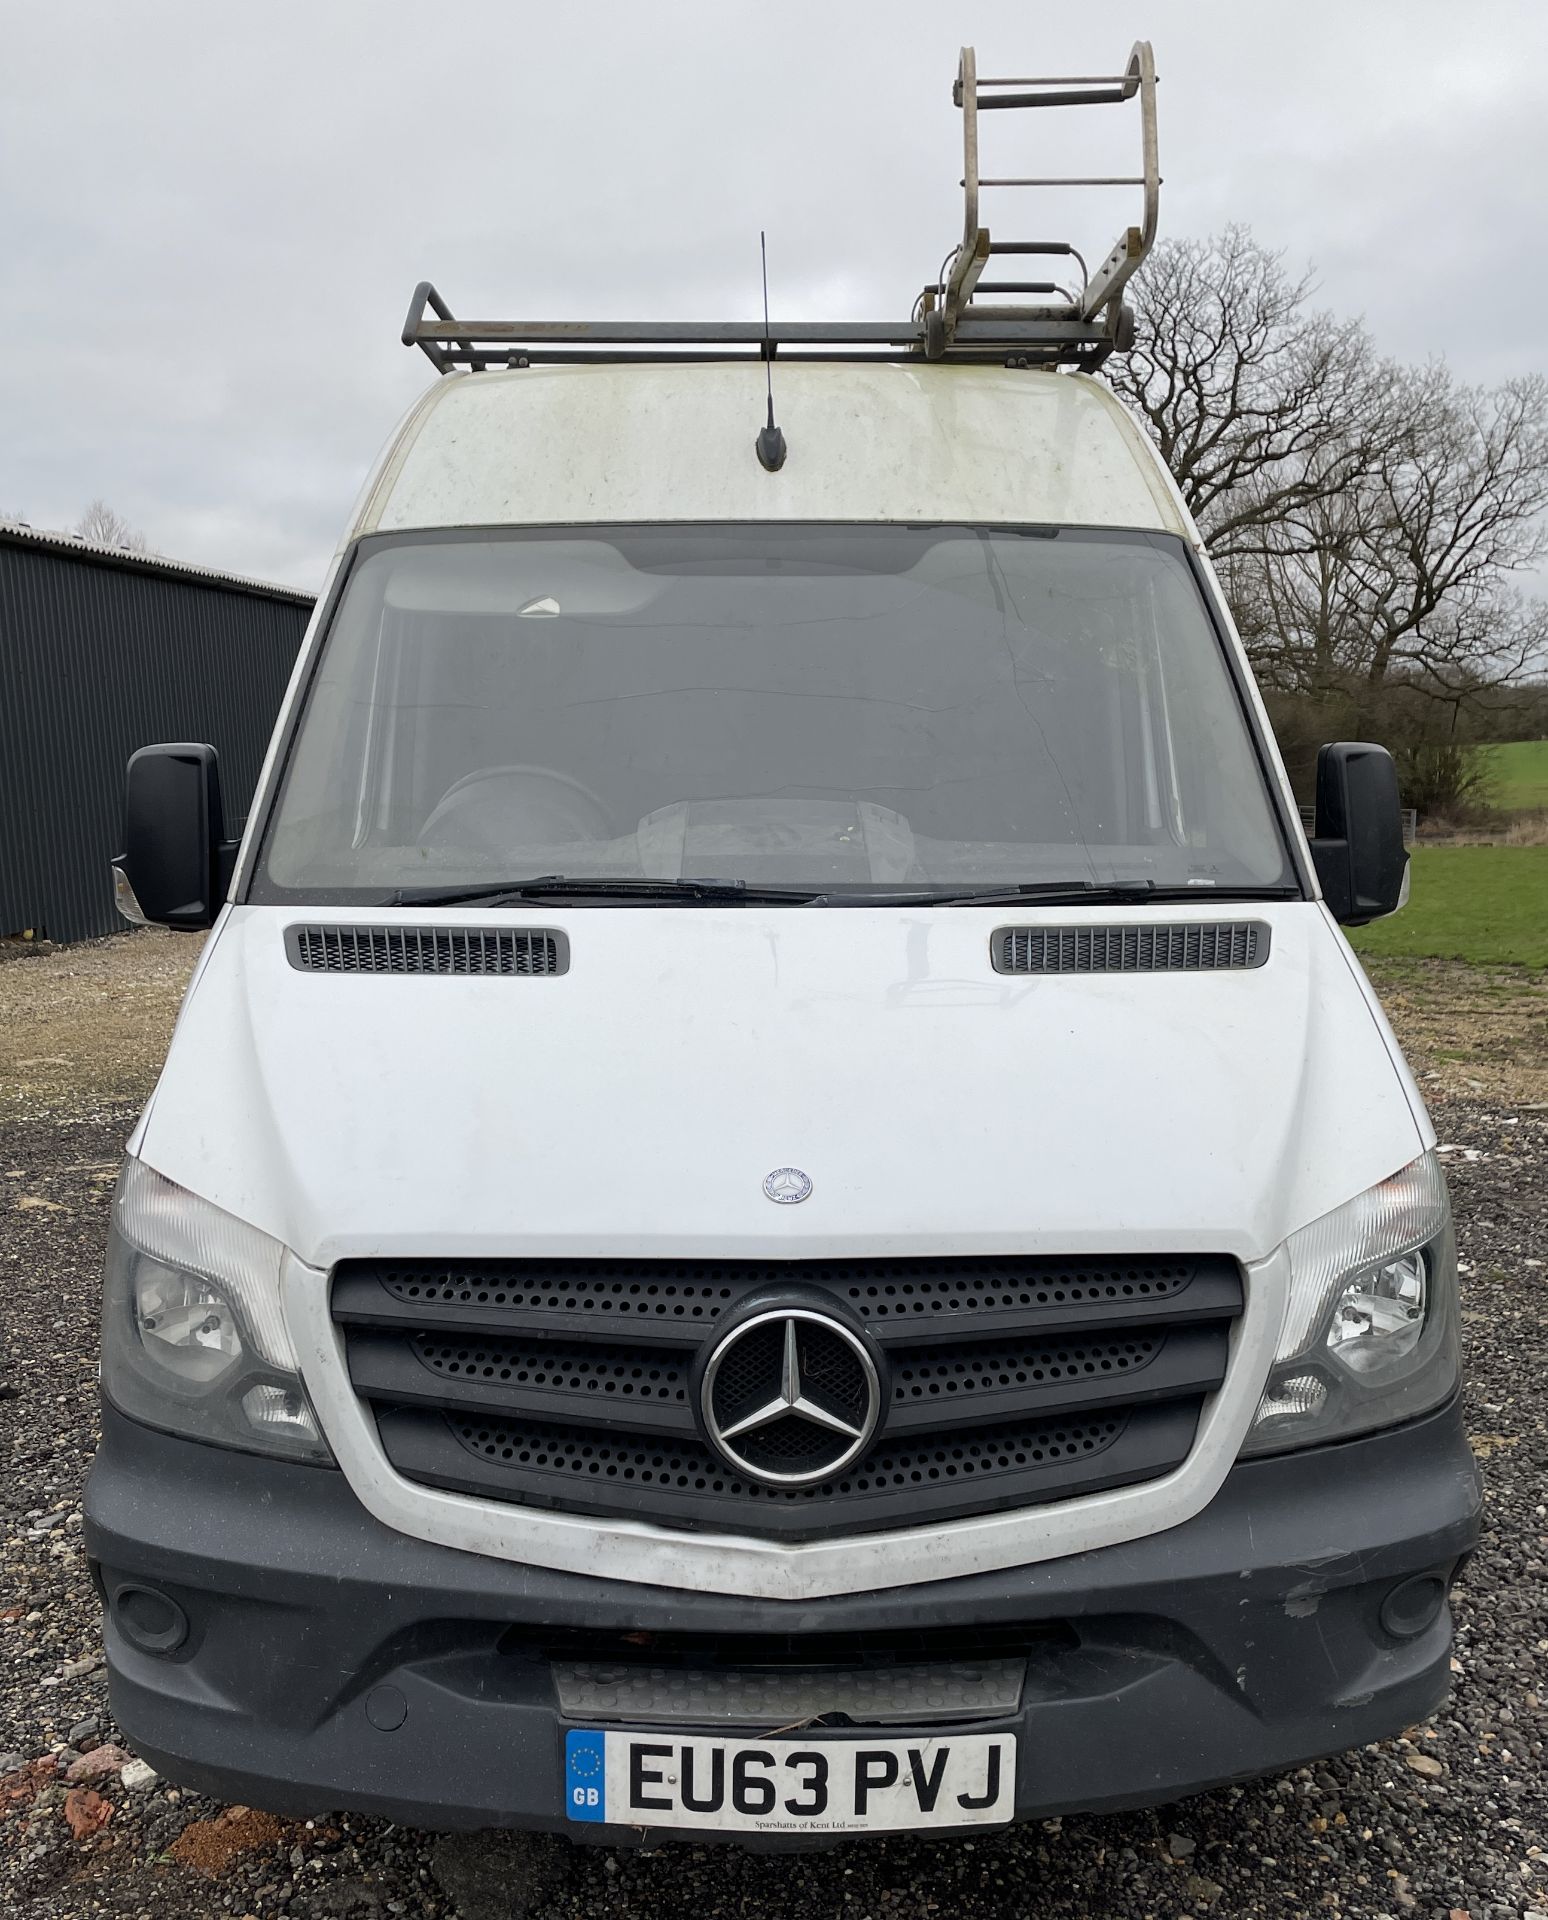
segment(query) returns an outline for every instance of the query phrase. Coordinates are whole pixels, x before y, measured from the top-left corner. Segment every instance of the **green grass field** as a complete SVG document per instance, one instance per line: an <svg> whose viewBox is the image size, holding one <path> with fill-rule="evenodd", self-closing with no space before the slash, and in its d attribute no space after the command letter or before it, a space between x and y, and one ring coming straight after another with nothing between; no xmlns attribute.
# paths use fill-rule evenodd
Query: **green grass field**
<svg viewBox="0 0 1548 1920"><path fill-rule="evenodd" d="M1498 744L1478 749L1488 762L1493 781L1493 790L1489 797L1494 805L1505 811L1548 809L1548 739Z"/></svg>
<svg viewBox="0 0 1548 1920"><path fill-rule="evenodd" d="M1412 848L1410 902L1400 913L1349 933L1357 952L1383 958L1449 958L1480 966L1548 967L1548 846L1478 846ZM1548 778L1548 742L1525 744L1543 750L1545 774Z"/></svg>

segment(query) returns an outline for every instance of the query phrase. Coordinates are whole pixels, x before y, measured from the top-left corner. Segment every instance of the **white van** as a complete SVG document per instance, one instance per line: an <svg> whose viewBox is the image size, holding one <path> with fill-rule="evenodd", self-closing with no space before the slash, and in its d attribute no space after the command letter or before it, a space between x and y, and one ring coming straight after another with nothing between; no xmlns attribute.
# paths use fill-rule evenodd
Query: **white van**
<svg viewBox="0 0 1548 1920"><path fill-rule="evenodd" d="M131 1139L113 1210L103 1332L103 1434L86 1507L118 1723L171 1780L282 1812L352 1807L427 1826L525 1825L610 1841L717 1834L777 1845L1157 1802L1388 1735L1431 1713L1447 1689L1450 1584L1478 1534L1478 1486L1459 1416L1456 1257L1432 1125L1340 926L1397 906L1405 867L1392 762L1374 745L1324 748L1309 844L1202 542L1147 437L1090 369L1127 329L1121 285L1083 279L1067 304L989 306L964 272L900 328L563 328L461 321L422 287L407 330L441 369L367 484L305 643L239 847L226 841L213 750L153 746L131 762L121 898L144 919L210 931L159 1085ZM1118 79L1149 108L1148 49Z"/></svg>

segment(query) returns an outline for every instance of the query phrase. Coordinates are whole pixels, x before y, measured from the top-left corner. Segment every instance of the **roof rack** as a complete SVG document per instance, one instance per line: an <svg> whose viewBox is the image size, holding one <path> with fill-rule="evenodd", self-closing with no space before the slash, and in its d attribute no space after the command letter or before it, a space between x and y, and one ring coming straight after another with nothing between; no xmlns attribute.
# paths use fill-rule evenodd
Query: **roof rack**
<svg viewBox="0 0 1548 1920"><path fill-rule="evenodd" d="M964 236L902 322L610 321L459 320L429 281L417 285L403 329L403 344L420 347L440 372L602 361L817 359L895 360L905 357L959 363L1091 368L1133 343L1133 316L1123 292L1155 240L1159 198L1154 65L1149 42L1138 42L1121 75L979 79L972 47L962 49L953 98L963 114ZM980 174L978 116L985 111L1120 104L1137 99L1141 122L1141 172L1124 176L985 177ZM1141 224L1128 227L1093 274L1074 245L1064 241L994 240L980 220L980 194L988 188L1139 187L1143 193ZM991 259L1001 256L1070 259L1080 268L1078 286L1047 280L984 281L981 275ZM1037 295L1031 303L985 303L984 295Z"/></svg>

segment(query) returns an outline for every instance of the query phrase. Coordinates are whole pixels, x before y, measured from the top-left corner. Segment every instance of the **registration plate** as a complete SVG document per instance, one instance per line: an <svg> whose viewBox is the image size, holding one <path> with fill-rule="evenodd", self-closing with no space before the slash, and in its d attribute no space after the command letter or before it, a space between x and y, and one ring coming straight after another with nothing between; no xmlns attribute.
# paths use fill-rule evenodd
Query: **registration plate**
<svg viewBox="0 0 1548 1920"><path fill-rule="evenodd" d="M566 1810L570 1820L636 1826L758 1832L832 1832L910 1830L1010 1822L1014 1813L1016 1738L1012 1734L929 1737L896 1741L736 1740L712 1737L672 1738L616 1731L573 1729L566 1734Z"/></svg>

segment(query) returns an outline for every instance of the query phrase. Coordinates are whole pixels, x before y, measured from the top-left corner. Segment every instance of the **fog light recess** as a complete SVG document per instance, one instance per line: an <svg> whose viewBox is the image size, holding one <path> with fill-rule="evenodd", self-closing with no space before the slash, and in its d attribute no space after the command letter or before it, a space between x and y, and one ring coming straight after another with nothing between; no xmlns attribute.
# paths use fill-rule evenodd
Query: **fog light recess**
<svg viewBox="0 0 1548 1920"><path fill-rule="evenodd" d="M1438 1617L1446 1601L1447 1581L1443 1575L1432 1573L1413 1577L1395 1586L1384 1599L1380 1611L1380 1621L1384 1630L1394 1638L1411 1639L1425 1631Z"/></svg>
<svg viewBox="0 0 1548 1920"><path fill-rule="evenodd" d="M177 1602L160 1591L142 1586L121 1586L114 1592L111 1603L112 1617L126 1641L145 1653L163 1656L173 1653L186 1641L189 1631L188 1616Z"/></svg>

